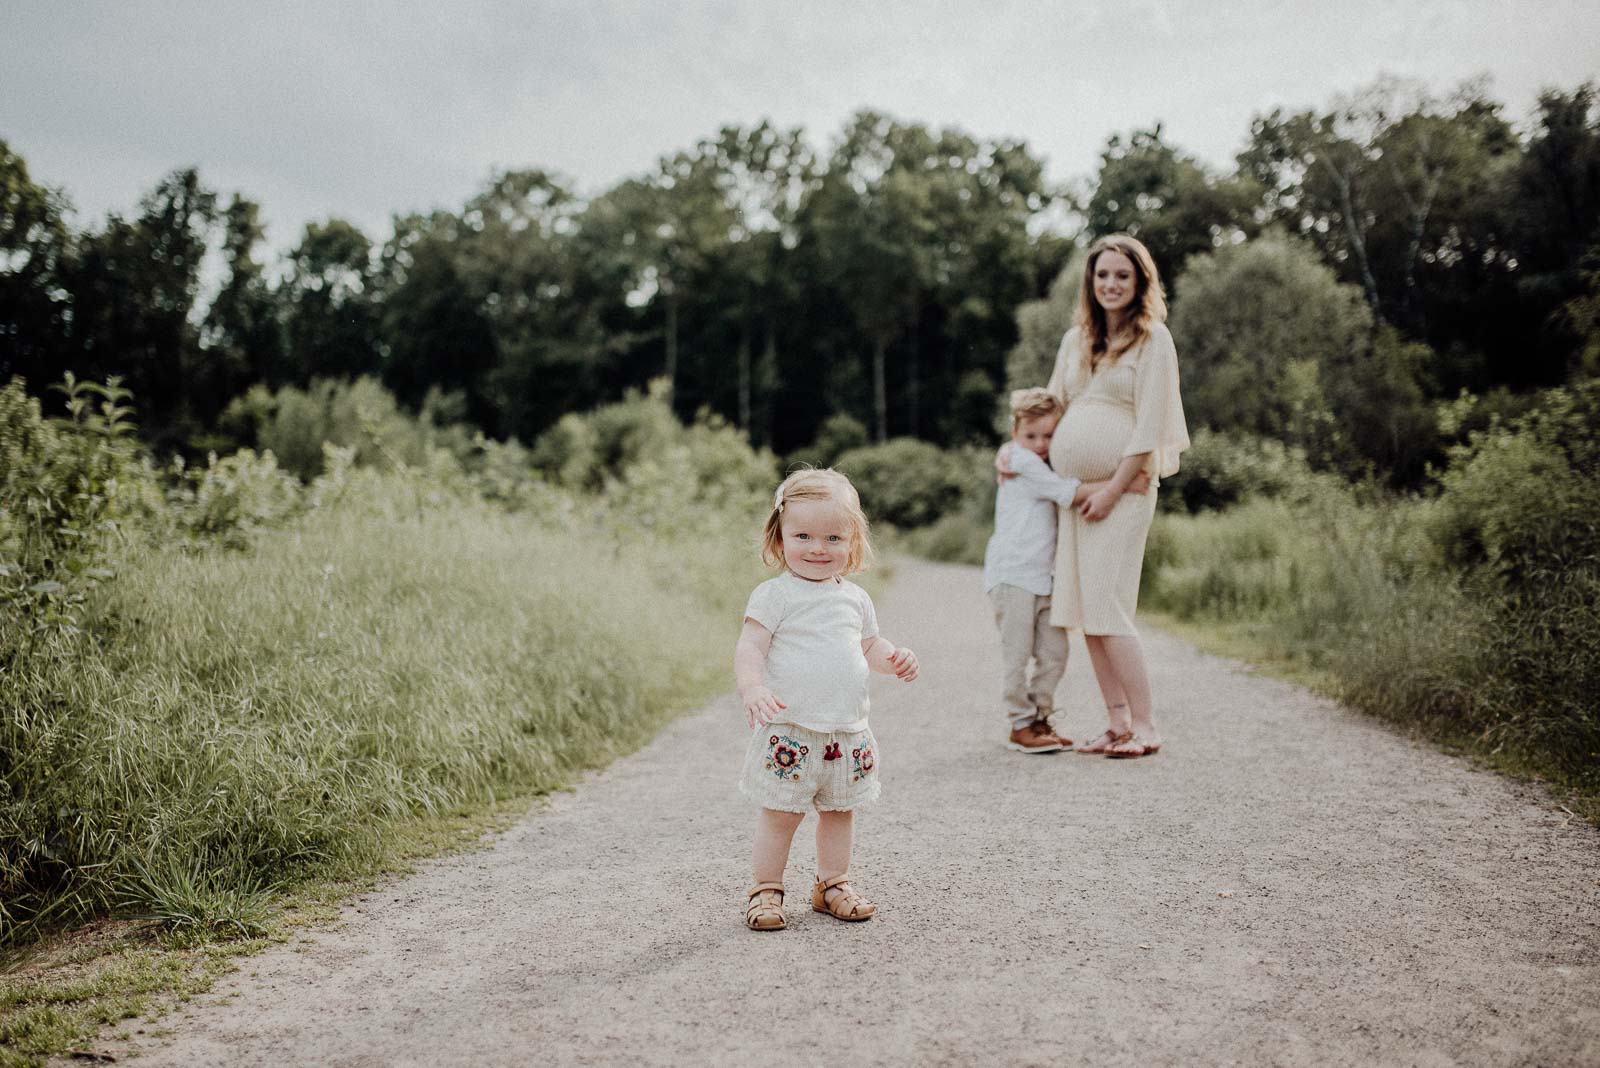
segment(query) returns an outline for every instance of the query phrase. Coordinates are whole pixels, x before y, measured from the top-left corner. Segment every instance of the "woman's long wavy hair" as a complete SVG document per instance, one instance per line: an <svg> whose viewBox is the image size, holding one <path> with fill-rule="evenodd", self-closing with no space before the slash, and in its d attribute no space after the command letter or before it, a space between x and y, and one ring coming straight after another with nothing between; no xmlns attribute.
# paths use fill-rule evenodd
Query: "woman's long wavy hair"
<svg viewBox="0 0 1600 1068"><path fill-rule="evenodd" d="M1091 245L1081 281L1075 323L1079 331L1080 349L1085 372L1091 371L1103 360L1116 360L1124 353L1138 347L1149 335L1153 326L1166 320L1167 308L1164 291L1156 266L1146 247L1133 236L1118 233L1101 237ZM1094 272L1100 255L1108 251L1122 253L1134 266L1136 290L1131 307L1130 329L1114 340L1108 336L1107 315L1094 296Z"/></svg>

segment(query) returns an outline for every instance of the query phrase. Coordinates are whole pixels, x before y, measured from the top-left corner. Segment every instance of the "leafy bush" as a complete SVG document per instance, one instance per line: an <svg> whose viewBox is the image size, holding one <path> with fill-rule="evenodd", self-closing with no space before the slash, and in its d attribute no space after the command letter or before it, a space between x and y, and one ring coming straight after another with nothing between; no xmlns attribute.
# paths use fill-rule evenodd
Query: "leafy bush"
<svg viewBox="0 0 1600 1068"><path fill-rule="evenodd" d="M1443 557L1455 566L1488 566L1507 586L1507 593L1536 592L1552 579L1576 568L1600 568L1600 431L1600 382L1591 382L1547 393L1540 406L1508 423L1470 437L1468 444L1453 450L1451 467L1441 476L1441 503L1431 531Z"/></svg>
<svg viewBox="0 0 1600 1068"><path fill-rule="evenodd" d="M834 466L848 476L856 486L869 519L905 528L926 526L957 508L970 484L965 463L951 461L959 452L947 452L928 442L912 438L896 438L882 444L852 450L839 457Z"/></svg>
<svg viewBox="0 0 1600 1068"><path fill-rule="evenodd" d="M815 467L832 467L840 456L853 450L866 447L871 443L867 426L856 418L846 413L836 413L822 423L812 444L798 449L786 459L784 467L788 470L801 463Z"/></svg>
<svg viewBox="0 0 1600 1068"><path fill-rule="evenodd" d="M1250 242L1189 258L1175 288L1182 295L1172 314L1172 329L1182 369L1184 401L1194 423L1232 432L1275 436L1304 445L1305 413L1296 410L1306 391L1291 387L1290 375L1296 364L1310 369L1314 380L1320 371L1342 366L1366 344L1373 320L1358 287L1340 282L1311 246L1280 233L1268 233Z"/></svg>
<svg viewBox="0 0 1600 1068"><path fill-rule="evenodd" d="M1199 428L1194 432L1192 445L1183 455L1179 473L1163 482L1159 500L1165 509L1181 507L1191 512L1227 507L1244 500L1279 497L1306 486L1314 477L1301 452L1273 439Z"/></svg>
<svg viewBox="0 0 1600 1068"><path fill-rule="evenodd" d="M244 444L274 455L280 467L307 482L322 473L324 443L355 449L355 462L360 466L425 463L431 450L442 448L460 457L470 450L470 436L463 426L447 420L460 413L457 399L433 392L417 417L402 411L393 395L374 378L364 377L350 381L319 379L303 390L289 385L274 392L259 384L228 405L221 424Z"/></svg>
<svg viewBox="0 0 1600 1068"><path fill-rule="evenodd" d="M21 655L41 655L59 639L75 636L85 597L112 574L105 562L125 520L149 513L160 504L152 469L133 440L129 394L113 380L104 385L78 381L69 374L60 389L66 396L67 417L43 419L38 402L25 393L22 379L12 378L0 392L0 668Z"/></svg>

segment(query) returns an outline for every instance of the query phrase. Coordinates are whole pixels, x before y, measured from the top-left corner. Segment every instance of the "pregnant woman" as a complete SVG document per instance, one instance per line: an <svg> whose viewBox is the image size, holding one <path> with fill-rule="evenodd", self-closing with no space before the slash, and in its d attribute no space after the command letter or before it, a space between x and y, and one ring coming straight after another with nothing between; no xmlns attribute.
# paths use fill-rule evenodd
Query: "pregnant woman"
<svg viewBox="0 0 1600 1068"><path fill-rule="evenodd" d="M1077 751L1126 758L1154 754L1164 743L1152 719L1152 702L1143 649L1133 622L1147 535L1155 512L1157 480L1177 472L1179 453L1190 445L1180 398L1175 346L1165 323L1166 303L1155 265L1143 244L1128 235L1113 235L1096 240L1089 251L1074 324L1061 343L1048 389L1062 400L1066 409L1049 449L1051 464L1059 475L1110 483L1077 507L1060 511L1051 616L1052 625L1082 630L1109 718L1109 729ZM1123 494L1123 489L1143 470L1151 478L1148 492Z"/></svg>

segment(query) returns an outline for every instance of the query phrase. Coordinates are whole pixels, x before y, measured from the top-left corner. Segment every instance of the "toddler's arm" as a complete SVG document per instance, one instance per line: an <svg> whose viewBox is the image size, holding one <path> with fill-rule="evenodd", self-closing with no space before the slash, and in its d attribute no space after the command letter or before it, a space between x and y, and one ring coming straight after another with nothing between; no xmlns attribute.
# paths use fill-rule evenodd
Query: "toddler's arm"
<svg viewBox="0 0 1600 1068"><path fill-rule="evenodd" d="M904 681L913 681L919 673L919 663L915 654L909 649L904 647L898 648L880 635L862 641L863 652L871 670L885 674L892 674Z"/></svg>
<svg viewBox="0 0 1600 1068"><path fill-rule="evenodd" d="M764 685L764 673L767 656L771 646L772 634L768 629L747 616L735 648L734 661L736 685L751 728L769 723L776 718L787 706Z"/></svg>

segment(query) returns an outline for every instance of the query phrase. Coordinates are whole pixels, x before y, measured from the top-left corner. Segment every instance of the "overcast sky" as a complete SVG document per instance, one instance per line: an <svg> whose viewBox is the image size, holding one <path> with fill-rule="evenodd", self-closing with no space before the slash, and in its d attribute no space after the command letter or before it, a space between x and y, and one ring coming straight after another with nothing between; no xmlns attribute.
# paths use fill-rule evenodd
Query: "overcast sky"
<svg viewBox="0 0 1600 1068"><path fill-rule="evenodd" d="M543 167L565 175L588 195L733 122L801 125L824 148L854 111L866 107L979 136L1025 138L1058 181L1091 174L1108 134L1162 121L1169 140L1218 168L1229 166L1253 115L1272 108L1321 106L1385 73L1422 80L1439 91L1483 73L1513 119L1526 120L1541 87L1571 87L1600 75L1600 3L1595 0L1137 0L1050 3L988 0L979 3L806 0L635 0L390 2L235 0L0 0L0 136L25 157L35 179L64 188L79 209L79 225L98 224L107 211L131 211L140 194L173 168L196 164L211 188L243 192L263 205L272 244L291 245L305 221L336 214L380 236L393 212L458 207L498 167Z"/></svg>

